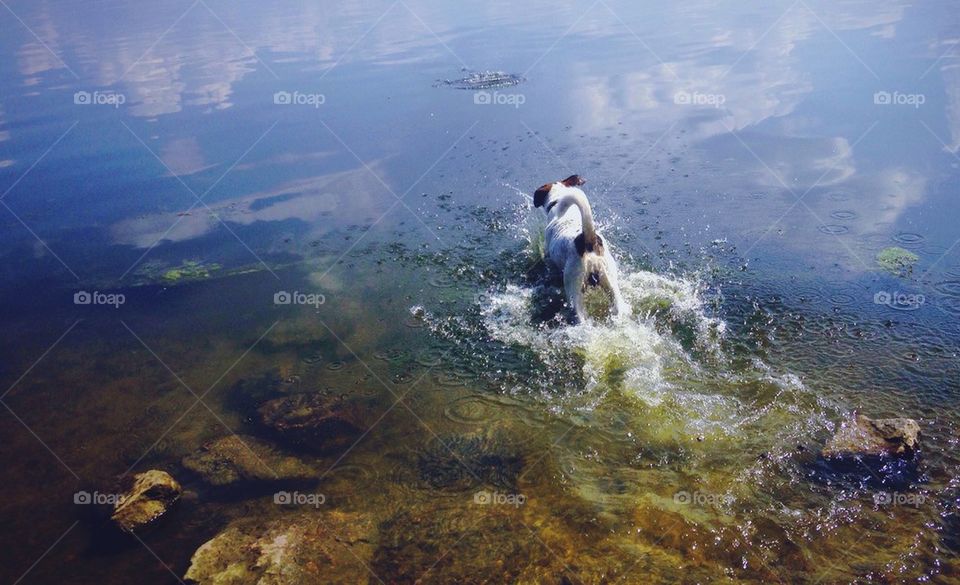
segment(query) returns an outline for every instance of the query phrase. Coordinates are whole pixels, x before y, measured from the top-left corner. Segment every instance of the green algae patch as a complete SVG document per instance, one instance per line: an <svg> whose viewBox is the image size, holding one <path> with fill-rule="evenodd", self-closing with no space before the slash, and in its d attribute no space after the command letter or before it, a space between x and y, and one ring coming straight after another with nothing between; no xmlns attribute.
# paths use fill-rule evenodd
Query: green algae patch
<svg viewBox="0 0 960 585"><path fill-rule="evenodd" d="M218 263L195 260L185 260L179 266L158 260L144 262L133 274L131 280L131 286L152 286L156 285L175 286L194 282L228 278L256 273L264 271L277 271L302 266L313 265L306 261L299 261L266 265L262 263L249 264L232 267L225 267ZM91 281L87 286L106 287L113 281L96 281Z"/></svg>
<svg viewBox="0 0 960 585"><path fill-rule="evenodd" d="M663 317L668 315L674 306L674 300L666 296L650 295L634 302L634 307L635 311L642 315L653 317Z"/></svg>
<svg viewBox="0 0 960 585"><path fill-rule="evenodd" d="M185 261L181 266L167 270L162 276L162 281L167 284L177 284L186 281L190 281L206 279L210 277L212 272L220 269L219 264L211 264L205 265L195 261Z"/></svg>
<svg viewBox="0 0 960 585"><path fill-rule="evenodd" d="M885 270L897 276L905 276L911 273L915 264L920 259L917 255L909 251L899 247L890 247L881 251L877 256L877 263Z"/></svg>

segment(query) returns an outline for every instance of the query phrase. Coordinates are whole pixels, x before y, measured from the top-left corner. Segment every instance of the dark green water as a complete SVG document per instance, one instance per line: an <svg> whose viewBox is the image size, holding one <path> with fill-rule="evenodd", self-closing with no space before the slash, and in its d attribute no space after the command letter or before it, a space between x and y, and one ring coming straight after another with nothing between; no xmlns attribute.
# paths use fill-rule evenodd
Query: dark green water
<svg viewBox="0 0 960 585"><path fill-rule="evenodd" d="M2 226L0 455L3 583L178 583L196 549L236 519L289 515L263 489L221 494L184 470L180 460L207 442L236 432L274 440L255 420L261 402L298 393L334 392L365 404L371 426L350 449L317 455L276 442L322 470L312 490L327 497L323 508L367 515L377 528L377 546L361 582L499 583L804 582L958 582L960 270L956 231L960 92L957 10L947 2L692 3L660 6L623 3L422 3L78 2L41 0L0 5L0 193ZM563 319L560 294L538 259L539 227L528 196L537 186L575 172L582 174L602 229L619 259L634 317L621 324L574 326ZM74 496L79 490L107 492L118 475L163 468L182 480L188 496L142 539L118 539ZM909 416L921 422L925 445L917 466L830 468L815 455L853 409L874 417ZM503 70L526 78L521 84L478 93L441 83L468 75L465 71ZM882 269L877 254L894 245L917 255L912 269L896 275ZM280 291L324 295L317 306L274 303ZM123 295L122 305L96 304L76 304L76 292ZM523 499L522 505L477 505L477 491Z"/></svg>

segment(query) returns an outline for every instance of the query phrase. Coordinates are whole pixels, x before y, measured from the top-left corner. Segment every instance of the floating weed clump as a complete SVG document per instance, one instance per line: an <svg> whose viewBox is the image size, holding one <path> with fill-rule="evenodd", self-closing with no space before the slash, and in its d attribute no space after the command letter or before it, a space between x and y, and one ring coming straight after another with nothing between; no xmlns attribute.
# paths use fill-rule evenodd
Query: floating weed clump
<svg viewBox="0 0 960 585"><path fill-rule="evenodd" d="M905 276L910 274L919 258L916 254L899 247L888 247L880 252L877 257L877 263L885 270L897 276Z"/></svg>
<svg viewBox="0 0 960 585"><path fill-rule="evenodd" d="M501 71L483 71L471 72L466 69L462 69L461 73L469 73L464 77L452 80L448 79L438 81L434 86L450 86L458 89L473 90L482 90L495 89L514 86L527 80L522 76Z"/></svg>
<svg viewBox="0 0 960 585"><path fill-rule="evenodd" d="M167 284L175 284L187 281L199 280L209 278L212 272L220 269L219 264L213 264L205 265L195 261L185 261L181 266L167 270L162 276L162 281Z"/></svg>

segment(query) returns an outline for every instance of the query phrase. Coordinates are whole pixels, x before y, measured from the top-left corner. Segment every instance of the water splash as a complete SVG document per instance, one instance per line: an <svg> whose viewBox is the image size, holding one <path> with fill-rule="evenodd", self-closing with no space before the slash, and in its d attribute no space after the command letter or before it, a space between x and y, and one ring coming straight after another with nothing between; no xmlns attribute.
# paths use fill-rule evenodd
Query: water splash
<svg viewBox="0 0 960 585"><path fill-rule="evenodd" d="M664 374L664 369L682 363L690 364L682 341L673 335L673 329L684 329L693 335L693 346L712 352L718 352L725 325L722 320L706 315L695 283L640 271L624 273L621 283L622 294L635 313L620 319L567 325L557 318L539 324L534 317L544 309L540 300L551 292L547 285L526 287L510 284L504 290L486 295L487 305L480 307L484 326L490 336L502 343L530 348L548 363L579 361L588 391L598 388L621 388L651 405L660 404L665 394L673 390ZM531 238L531 245L535 247L539 240Z"/></svg>

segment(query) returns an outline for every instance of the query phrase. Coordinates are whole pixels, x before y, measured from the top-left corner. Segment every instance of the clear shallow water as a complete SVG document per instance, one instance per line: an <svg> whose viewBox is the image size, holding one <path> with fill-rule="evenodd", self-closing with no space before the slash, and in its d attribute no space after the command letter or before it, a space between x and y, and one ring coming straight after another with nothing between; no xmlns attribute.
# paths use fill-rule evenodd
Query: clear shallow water
<svg viewBox="0 0 960 585"><path fill-rule="evenodd" d="M344 457L320 457L327 505L372 516L381 542L369 565L383 582L434 582L878 581L957 580L957 353L960 334L960 258L956 249L958 110L957 15L950 4L861 3L632 5L624 3L510 4L368 3L325 7L306 4L65 2L9 3L1 13L0 160L4 390L1 457L7 470L0 505L11 562L0 569L6 582L59 582L168 582L184 574L193 550L237 517L279 515L269 495L224 499L184 474L179 461L205 442L232 432L258 433L251 414L266 397L332 389L370 401L378 425ZM555 318L560 300L537 259L526 192L573 171L584 175L600 222L626 270L635 317L625 324L575 327ZM922 420L926 443L918 473L830 473L813 456L843 416L855 408L871 416L904 415ZM195 494L139 543L110 541L72 494L109 484L119 474L153 467L169 469ZM483 96L437 83L466 75L461 69L510 71L527 81ZM450 445L464 457L494 453L521 466L448 479ZM919 255L912 275L897 278L878 269L875 255L894 244ZM524 494L523 507L476 507L477 489ZM321 308L274 305L280 290L324 293ZM73 304L80 290L126 295L121 307ZM912 495L917 505L878 505L878 493ZM913 305L876 303L877 293L915 295Z"/></svg>

